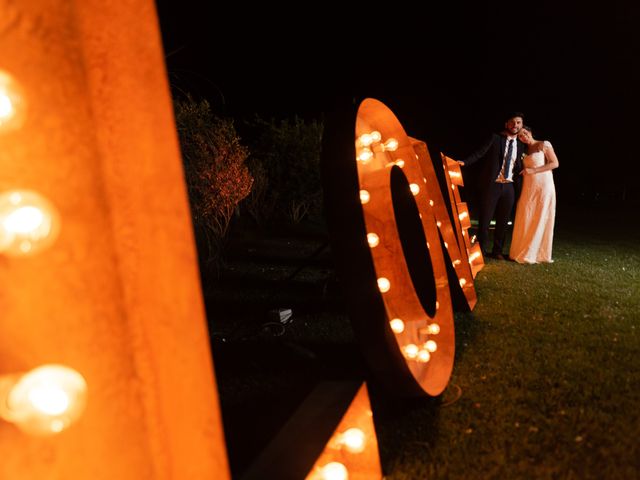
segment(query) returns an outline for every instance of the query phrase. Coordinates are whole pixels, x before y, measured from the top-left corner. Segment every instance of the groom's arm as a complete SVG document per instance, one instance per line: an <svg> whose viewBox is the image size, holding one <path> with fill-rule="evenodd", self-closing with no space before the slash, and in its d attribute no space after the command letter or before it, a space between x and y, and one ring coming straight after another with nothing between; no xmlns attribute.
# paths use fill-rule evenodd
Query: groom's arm
<svg viewBox="0 0 640 480"><path fill-rule="evenodd" d="M485 156L495 140L496 135L494 134L479 148L471 154L462 160L461 166L472 165Z"/></svg>

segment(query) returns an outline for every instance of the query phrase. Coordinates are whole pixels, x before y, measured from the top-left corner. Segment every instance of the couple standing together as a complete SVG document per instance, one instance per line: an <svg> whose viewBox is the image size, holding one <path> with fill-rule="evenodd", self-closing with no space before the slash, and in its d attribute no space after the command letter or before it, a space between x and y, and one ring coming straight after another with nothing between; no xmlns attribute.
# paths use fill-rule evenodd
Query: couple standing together
<svg viewBox="0 0 640 480"><path fill-rule="evenodd" d="M462 167L481 161L482 169L478 177L480 193L478 239L484 256L504 260L503 249L508 223L516 198L516 194L520 192L517 206L509 257L519 263L535 263L552 262L552 248L556 201L554 182L551 170L558 167L558 160L550 142L534 140L531 129L523 125L524 116L520 113L512 113L506 121L504 131L500 134L495 134L479 149L459 163ZM485 250L489 237L489 224L495 217L495 226L492 251Z"/></svg>

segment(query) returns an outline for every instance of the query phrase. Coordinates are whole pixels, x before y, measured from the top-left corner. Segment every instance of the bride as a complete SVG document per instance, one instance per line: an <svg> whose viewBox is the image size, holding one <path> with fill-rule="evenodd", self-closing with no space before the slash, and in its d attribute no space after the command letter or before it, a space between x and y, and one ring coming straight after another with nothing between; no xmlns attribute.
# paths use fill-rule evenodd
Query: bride
<svg viewBox="0 0 640 480"><path fill-rule="evenodd" d="M556 203L556 198L552 170L560 166L557 157L550 142L534 140L530 127L524 126L518 136L521 141L528 145L527 155L523 159L524 168L522 172L523 178L522 192L517 204L511 245L509 255L511 259L519 263L533 263L552 262L552 248Z"/></svg>

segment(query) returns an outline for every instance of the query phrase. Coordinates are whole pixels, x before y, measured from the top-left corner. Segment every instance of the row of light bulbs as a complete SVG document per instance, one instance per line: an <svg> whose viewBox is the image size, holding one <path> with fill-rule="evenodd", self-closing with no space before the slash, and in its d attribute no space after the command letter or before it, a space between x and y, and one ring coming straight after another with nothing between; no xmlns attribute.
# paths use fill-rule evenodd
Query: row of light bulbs
<svg viewBox="0 0 640 480"><path fill-rule="evenodd" d="M379 131L373 131L359 136L356 141L356 147L357 151L356 158L360 163L365 164L369 163L374 157L375 153L388 151L392 152L397 150L399 145L397 139L391 137L382 143L382 136ZM401 160L399 166L403 166L404 162Z"/></svg>
<svg viewBox="0 0 640 480"><path fill-rule="evenodd" d="M0 375L0 418L12 423L25 432L36 435L47 435L59 433L80 417L86 405L87 391L86 381L78 372L63 365L50 364L38 367L28 372ZM36 191L16 189L0 193L0 256L21 257L32 255L51 245L58 236L60 228L60 216L51 202ZM0 134L6 134L23 126L27 112L27 103L21 85L8 73L0 70Z"/></svg>
<svg viewBox="0 0 640 480"><path fill-rule="evenodd" d="M367 240L371 248L373 248L379 244L379 238L377 234L373 233L367 233ZM363 205L368 203L372 197L368 191L363 189L359 191L360 200ZM419 184L411 183L409 186L412 193L415 197L419 194L420 190ZM459 220L462 221L468 216L468 212L464 211L458 215ZM462 288L467 283L466 279L462 278L459 281ZM460 260L458 258L452 262L454 267L460 264ZM471 264L473 260L479 256L479 253L472 258L469 258L469 263ZM430 199L428 202L431 208L434 206L434 202ZM436 222L438 229L442 226L441 221ZM448 248L448 243L443 241L445 248ZM462 232L463 236L467 234L464 229ZM451 188L455 188L454 184ZM420 218L422 218L422 214L420 214ZM429 249L429 245L427 242L427 246ZM426 179L424 179L424 180L426 184Z"/></svg>
<svg viewBox="0 0 640 480"><path fill-rule="evenodd" d="M356 454L363 452L366 447L366 435L361 429L353 427L346 430L338 434L335 439L330 440L329 444L338 449L344 449L347 453ZM319 468L311 478L314 480L347 480L349 477L348 469L344 463L336 461L332 461Z"/></svg>
<svg viewBox="0 0 640 480"><path fill-rule="evenodd" d="M377 131L361 135L356 141L358 161L365 164L373 157L373 151L369 147L381 143L382 135ZM414 344L408 344L403 347L403 352L407 358L425 362L429 361L431 355L437 348L437 344L430 339L420 348ZM385 277L380 277L377 281L379 290L384 294L391 289L391 282ZM395 151L399 145L395 139L391 138L381 145L380 151ZM370 231L367 235L367 241L371 249L377 247L380 242L379 235ZM397 333L404 331L404 322L397 318L390 321L392 332ZM363 205L369 203L371 196L369 191L363 189L359 191L360 200ZM439 325L432 324L427 327L427 333L434 335L439 332ZM418 184L412 182L409 186L413 195L416 196L421 192ZM405 164L404 160L399 159L392 162L388 162L387 166L397 165L402 169ZM481 255L478 251L469 255L469 265ZM464 211L458 214L459 221L464 221L468 216L468 212ZM459 279L459 283L462 289L467 285L467 281L464 277ZM449 175L456 178L460 176L459 172L448 171ZM458 258L452 261L454 268L462 264ZM434 202L431 198L428 203L433 208ZM441 229L441 222L437 220L437 227ZM448 250L448 244L444 241L444 245ZM450 187L455 191L455 184ZM462 230L463 236L467 232Z"/></svg>
<svg viewBox="0 0 640 480"><path fill-rule="evenodd" d="M398 147L397 139L391 138L381 144L382 137L378 130L358 136L356 141L357 159L360 163L366 164L373 156L370 146L381 145L380 151L395 151ZM433 340L428 340L420 346L411 343L403 346L401 350L407 359L425 363L429 361L432 353L437 350L437 343ZM400 334L405 331L405 322L399 318L395 318L389 321L393 333ZM391 283L387 277L378 277L377 282L380 293L387 293L391 288ZM376 248L380 242L379 235L370 231L367 235L367 241L370 248ZM433 323L421 332L430 335L437 335L440 331L439 324ZM361 204L366 205L372 197L369 191L362 189L359 193ZM420 192L420 186L412 182L409 186L412 195L417 196ZM398 159L393 162L388 162L387 167L396 165L402 168L406 165L403 159ZM429 203L432 207L435 203L430 199ZM375 147L372 151L378 151Z"/></svg>

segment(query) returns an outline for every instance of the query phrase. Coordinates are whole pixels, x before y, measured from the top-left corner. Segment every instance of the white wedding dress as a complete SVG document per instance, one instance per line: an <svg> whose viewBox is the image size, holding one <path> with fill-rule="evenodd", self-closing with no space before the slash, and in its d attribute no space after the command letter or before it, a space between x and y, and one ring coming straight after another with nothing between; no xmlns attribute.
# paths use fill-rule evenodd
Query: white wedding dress
<svg viewBox="0 0 640 480"><path fill-rule="evenodd" d="M517 204L511 245L509 255L515 262L531 264L535 263L552 262L552 247L556 205L556 197L552 171L548 170L540 173L524 175L521 195ZM523 162L525 168L542 167L545 163L544 151L538 151L524 157ZM550 142L544 141L545 147L551 147Z"/></svg>

